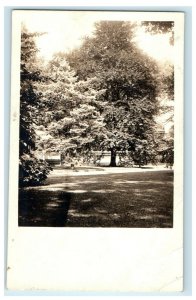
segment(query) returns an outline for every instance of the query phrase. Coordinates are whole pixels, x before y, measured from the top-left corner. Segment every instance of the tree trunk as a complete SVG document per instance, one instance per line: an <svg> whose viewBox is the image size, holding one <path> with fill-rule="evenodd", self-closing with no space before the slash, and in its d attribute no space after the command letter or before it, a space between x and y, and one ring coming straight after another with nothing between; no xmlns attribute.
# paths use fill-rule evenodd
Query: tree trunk
<svg viewBox="0 0 196 300"><path fill-rule="evenodd" d="M111 150L111 156L110 167L116 167L116 151L113 147Z"/></svg>

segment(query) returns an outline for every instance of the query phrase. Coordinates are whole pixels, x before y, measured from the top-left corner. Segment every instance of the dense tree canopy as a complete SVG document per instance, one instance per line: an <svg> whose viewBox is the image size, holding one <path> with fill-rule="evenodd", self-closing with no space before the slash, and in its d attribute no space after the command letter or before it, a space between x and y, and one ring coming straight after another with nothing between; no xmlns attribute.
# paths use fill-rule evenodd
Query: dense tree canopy
<svg viewBox="0 0 196 300"><path fill-rule="evenodd" d="M103 136L103 130L104 126L103 122L103 118L100 114L100 110L104 105L104 103L97 103L97 97L103 93L102 89L98 91L93 88L95 84L96 79L79 80L75 74L75 72L71 70L65 58L60 56L55 56L49 63L45 71L47 74L51 74L47 82L41 82L38 84L40 90L42 90L41 104L44 109L44 114L42 114L42 123L45 126L38 126L39 138L37 142L39 148L52 151L53 150L57 151L65 157L78 156L88 157L88 154L99 145L101 136Z"/></svg>
<svg viewBox="0 0 196 300"><path fill-rule="evenodd" d="M23 183L33 184L45 179L49 171L47 164L36 158L37 153L42 152L44 160L44 154L49 151L59 152L66 162L75 159L82 159L87 160L98 150L99 152L110 151L111 155L111 166L116 166L116 159L117 155L131 163L141 165L155 161L159 142L156 137L156 126L155 117L160 109L158 99L166 97L170 99L174 98L174 71L172 66L167 65L161 72L155 61L142 52L134 42L135 24L121 21L103 21L95 24L95 30L93 36L85 37L81 46L69 53L58 53L46 64L41 60L37 58L37 49L35 40L41 34L35 33L30 33L23 27L21 38L21 88L20 111L20 177ZM169 147L172 148L172 139Z"/></svg>
<svg viewBox="0 0 196 300"><path fill-rule="evenodd" d="M127 152L131 156L133 160L139 164L153 160L156 146L153 135L154 125L154 117L158 110L158 105L156 97L158 92L157 88L158 84L156 79L157 71L156 63L146 55L137 47L132 40L134 36L134 29L135 25L128 22L114 21L104 21L96 24L96 29L92 38L86 38L83 44L79 49L75 50L67 56L70 66L74 68L79 78L86 80L87 76L96 77L99 83L99 88L105 90L105 93L100 96L100 102L104 100L107 104L101 113L104 119L105 125L105 137L100 145L102 149L111 151L111 165L115 166L116 151Z"/></svg>

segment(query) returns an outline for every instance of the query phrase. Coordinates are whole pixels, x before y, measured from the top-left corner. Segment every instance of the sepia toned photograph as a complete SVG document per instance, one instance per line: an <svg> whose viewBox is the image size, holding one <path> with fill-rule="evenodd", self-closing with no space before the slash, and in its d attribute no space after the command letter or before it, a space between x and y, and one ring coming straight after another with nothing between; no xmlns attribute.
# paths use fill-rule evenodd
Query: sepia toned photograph
<svg viewBox="0 0 196 300"><path fill-rule="evenodd" d="M173 192L174 160L174 51L174 21L139 21L107 20L107 14L94 12L68 12L59 14L41 13L41 21L37 21L37 13L26 14L21 24L20 65L20 104L19 169L19 195L18 222L19 226L92 227L135 227L144 228L153 227L168 228L173 227Z"/></svg>
<svg viewBox="0 0 196 300"><path fill-rule="evenodd" d="M7 287L13 290L76 291L83 292L163 292L183 290L183 139L184 13L164 12L99 11L33 10L12 10L11 87L10 139L8 234Z"/></svg>

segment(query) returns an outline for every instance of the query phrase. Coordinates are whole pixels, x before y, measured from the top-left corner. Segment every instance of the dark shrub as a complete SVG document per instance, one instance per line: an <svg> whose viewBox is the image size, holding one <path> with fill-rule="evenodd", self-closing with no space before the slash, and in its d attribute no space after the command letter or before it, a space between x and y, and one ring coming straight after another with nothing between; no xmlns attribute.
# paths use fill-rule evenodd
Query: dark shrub
<svg viewBox="0 0 196 300"><path fill-rule="evenodd" d="M38 185L42 183L45 180L52 169L47 162L28 155L24 155L20 158L19 169L19 185L22 186Z"/></svg>

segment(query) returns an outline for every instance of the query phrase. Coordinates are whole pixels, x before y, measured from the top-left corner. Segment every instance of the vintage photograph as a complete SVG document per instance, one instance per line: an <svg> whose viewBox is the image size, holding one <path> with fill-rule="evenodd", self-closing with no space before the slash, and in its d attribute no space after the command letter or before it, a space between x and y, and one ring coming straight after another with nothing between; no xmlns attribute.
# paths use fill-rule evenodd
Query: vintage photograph
<svg viewBox="0 0 196 300"><path fill-rule="evenodd" d="M20 64L20 86L19 163L18 226L64 227L116 227L139 228L173 228L173 179L175 170L174 165L174 82L175 78L174 65L174 21L141 20L136 18L128 20L107 17L107 12L87 12L83 11L67 12L34 12L27 11L23 16L21 23Z"/></svg>
<svg viewBox="0 0 196 300"><path fill-rule="evenodd" d="M154 12L62 10L17 10L12 10L11 65L10 157L9 172L8 243L7 264L7 288L12 290L84 292L178 292L183 290L183 162L184 40L184 12Z"/></svg>

